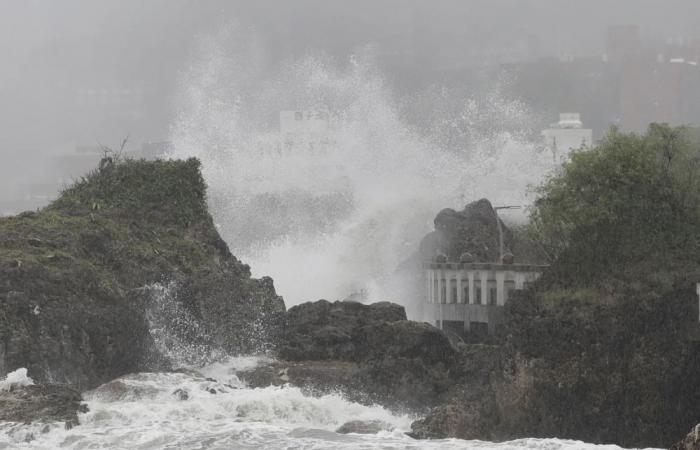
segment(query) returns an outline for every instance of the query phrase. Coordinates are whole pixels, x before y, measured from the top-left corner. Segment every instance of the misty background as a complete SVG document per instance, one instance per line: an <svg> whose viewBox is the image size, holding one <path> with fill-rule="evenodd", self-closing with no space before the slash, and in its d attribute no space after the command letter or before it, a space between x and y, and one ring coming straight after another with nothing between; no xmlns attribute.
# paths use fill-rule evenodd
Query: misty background
<svg viewBox="0 0 700 450"><path fill-rule="evenodd" d="M260 71L276 72L283 63L310 54L323 54L343 65L353 53L370 47L377 66L399 104L404 98L414 99L403 111L406 120L421 128L424 116L437 107L433 96L421 97L422 93L444 88L442 99L452 99L452 93L477 92L497 77L507 74L506 94L530 107L542 127L558 119L558 112L579 111L584 122L599 138L612 123L631 130L643 130L650 121L696 124L700 123L700 3L695 0L438 0L287 1L161 0L136 1L40 0L0 0L0 215L43 206L64 185L95 161L80 155L99 154L100 144L116 149L128 134L127 151L151 157L166 148L177 112L175 102L182 85L182 76L190 67L200 39L231 22L255 35Z"/></svg>

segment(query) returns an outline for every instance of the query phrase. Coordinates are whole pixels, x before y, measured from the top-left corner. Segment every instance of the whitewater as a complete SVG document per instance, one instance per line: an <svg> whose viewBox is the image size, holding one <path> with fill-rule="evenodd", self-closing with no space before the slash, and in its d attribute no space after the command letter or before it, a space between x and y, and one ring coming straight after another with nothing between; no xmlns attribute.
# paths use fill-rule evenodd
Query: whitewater
<svg viewBox="0 0 700 450"><path fill-rule="evenodd" d="M38 424L0 423L0 448L48 450L61 449L272 449L510 449L555 450L583 449L612 450L620 447L610 445L593 445L575 441L552 439L523 439L500 443L451 439L424 441L415 440L406 435L414 416L391 413L380 406L365 406L347 401L341 395L309 396L291 386L248 389L236 375L237 371L251 368L266 359L251 357L237 357L224 360L204 367L173 373L142 373L125 376L83 394L88 411L79 415L80 425L66 431L63 424ZM394 429L367 435L335 433L336 428L351 420L382 420Z"/></svg>

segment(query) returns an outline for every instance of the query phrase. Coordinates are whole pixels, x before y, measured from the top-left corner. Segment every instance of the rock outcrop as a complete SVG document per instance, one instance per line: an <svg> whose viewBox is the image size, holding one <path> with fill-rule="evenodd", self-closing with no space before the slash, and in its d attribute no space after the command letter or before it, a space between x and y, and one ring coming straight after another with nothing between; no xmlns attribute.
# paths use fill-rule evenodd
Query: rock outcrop
<svg viewBox="0 0 700 450"><path fill-rule="evenodd" d="M64 422L67 429L78 424L77 412L86 412L85 406L81 404L81 393L69 387L58 385L31 385L16 388L8 391L0 390L0 421L4 421L24 423L37 422L47 423L56 422Z"/></svg>
<svg viewBox="0 0 700 450"><path fill-rule="evenodd" d="M282 360L238 375L254 387L290 383L314 394L320 394L340 391L353 400L368 404L378 403L396 409L423 411L440 403L459 372L458 350L444 333L428 324L408 321L401 306L385 302L368 305L352 302L329 302L323 300L292 307L287 313L287 324L278 353Z"/></svg>
<svg viewBox="0 0 700 450"><path fill-rule="evenodd" d="M498 262L500 249L499 222L503 233L504 251L512 252L513 238L512 232L503 224L490 203L487 199L482 199L466 205L462 212L447 208L438 213L434 220L435 230L424 237L419 247L419 253L422 261L433 261L437 255L444 255L448 261L459 261L462 254L469 253L477 262Z"/></svg>
<svg viewBox="0 0 700 450"><path fill-rule="evenodd" d="M375 434L381 431L391 431L394 429L392 425L379 420L361 421L363 420L356 420L347 422L340 426L336 431L337 433L346 434L352 433L359 434Z"/></svg>
<svg viewBox="0 0 700 450"><path fill-rule="evenodd" d="M207 210L205 188L197 159L184 161L143 161L105 162L100 168L63 192L57 200L42 210L0 219L0 376L21 366L28 368L30 376L38 383L63 383L86 389L130 372L167 368L167 362L156 352L150 335L147 314L150 299L145 285L173 282L177 287L177 300L193 316L201 320L205 333L230 352L252 352L274 341L284 309L282 299L276 295L270 279L251 279L249 267L235 258L219 235Z"/></svg>

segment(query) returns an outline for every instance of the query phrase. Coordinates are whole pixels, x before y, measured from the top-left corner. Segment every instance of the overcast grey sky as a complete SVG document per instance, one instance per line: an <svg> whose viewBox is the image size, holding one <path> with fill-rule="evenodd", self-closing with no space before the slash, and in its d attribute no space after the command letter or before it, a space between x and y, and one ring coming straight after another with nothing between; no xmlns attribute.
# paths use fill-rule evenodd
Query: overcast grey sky
<svg viewBox="0 0 700 450"><path fill-rule="evenodd" d="M276 0L227 1L213 0L0 0L0 177L17 176L16 164L25 166L40 154L65 151L78 144L100 140L113 143L128 130L136 141L167 139L167 128L173 114L172 98L179 72L186 66L195 38L233 21L256 30L271 66L284 59L310 52L323 52L342 59L361 45L374 42L382 52L399 54L440 55L442 64L476 63L483 48L508 46L519 40L537 39L539 56L554 56L564 53L580 56L602 54L607 26L617 24L638 24L643 35L659 38L678 37L700 38L700 0ZM128 120L79 108L76 92L86 89L128 89L133 87L144 90L142 117Z"/></svg>

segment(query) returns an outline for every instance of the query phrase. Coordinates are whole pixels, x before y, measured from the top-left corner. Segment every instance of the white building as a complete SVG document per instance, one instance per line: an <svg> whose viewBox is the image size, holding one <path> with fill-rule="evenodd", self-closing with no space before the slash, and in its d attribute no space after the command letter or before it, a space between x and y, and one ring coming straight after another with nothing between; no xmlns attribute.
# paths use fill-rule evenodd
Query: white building
<svg viewBox="0 0 700 450"><path fill-rule="evenodd" d="M571 151L591 146L593 143L593 134L591 129L584 128L579 113L561 113L559 122L551 125L549 129L543 130L542 134L545 140L545 144L552 152L554 161L558 162L565 158Z"/></svg>
<svg viewBox="0 0 700 450"><path fill-rule="evenodd" d="M279 112L279 132L273 132L265 134L257 134L253 146L258 149L258 156L276 160L292 158L305 158L326 153L333 148L333 142L330 131L330 117L328 113L304 110L284 110Z"/></svg>
<svg viewBox="0 0 700 450"><path fill-rule="evenodd" d="M284 154L288 153L297 154L312 154L324 153L329 150L331 142L329 136L329 115L325 113L312 111L280 111L280 129L281 147Z"/></svg>
<svg viewBox="0 0 700 450"><path fill-rule="evenodd" d="M498 323L502 322L503 307L515 290L521 290L538 278L546 266L539 265L453 262L433 262L426 265L426 321L433 323L440 329L448 328L457 333L481 326L486 333L493 334Z"/></svg>
<svg viewBox="0 0 700 450"><path fill-rule="evenodd" d="M319 112L309 111L280 111L280 131L283 137L293 137L303 135L309 136L320 135L327 133L329 125L329 119L328 114Z"/></svg>

